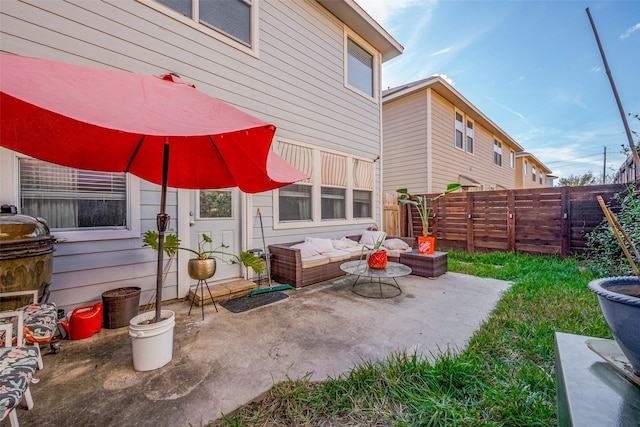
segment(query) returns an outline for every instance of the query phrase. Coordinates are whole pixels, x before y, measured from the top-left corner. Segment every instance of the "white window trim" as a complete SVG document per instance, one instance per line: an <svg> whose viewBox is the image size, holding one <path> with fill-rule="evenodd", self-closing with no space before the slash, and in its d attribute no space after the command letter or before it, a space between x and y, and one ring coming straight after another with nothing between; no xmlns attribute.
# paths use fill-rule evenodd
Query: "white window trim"
<svg viewBox="0 0 640 427"><path fill-rule="evenodd" d="M378 103L380 98L380 79L379 81L381 58L381 54L362 38L345 26L343 36L343 64L344 68L343 77L343 83L346 88L373 102ZM353 86L348 83L348 38L350 38L358 44L362 48L372 55L373 59L373 67L372 71L373 75L373 86L372 90L373 96L370 95Z"/></svg>
<svg viewBox="0 0 640 427"><path fill-rule="evenodd" d="M477 129L476 128L477 123L472 119L467 116L463 111L459 109L454 107L454 148L472 156L475 156L477 139L476 134ZM462 147L457 147L455 137L457 132L456 125L457 121L456 118L456 114L459 114L462 118ZM473 124L473 151L469 152L467 148L467 123L470 122Z"/></svg>
<svg viewBox="0 0 640 427"><path fill-rule="evenodd" d="M462 116L464 117L464 149L465 153L471 155L475 155L476 143L476 122L472 119L466 116ZM473 128L472 126L473 131L472 144L472 151L470 152L467 145L468 141L468 134L467 136L468 124L471 121Z"/></svg>
<svg viewBox="0 0 640 427"><path fill-rule="evenodd" d="M494 136L493 135L492 141L493 139L492 156L492 166L500 168L504 167L504 158L505 144L498 138ZM496 152L495 150L496 142L499 144L500 148L500 156L501 154L500 160L501 158L500 164L495 163L495 156Z"/></svg>
<svg viewBox="0 0 640 427"><path fill-rule="evenodd" d="M234 38L209 26L200 23L192 18L187 17L176 11L154 0L135 0L178 21L217 40L237 49L254 57L258 57L259 51L259 0L253 0L251 8L251 36L250 47ZM198 12L197 7L194 12L197 18Z"/></svg>
<svg viewBox="0 0 640 427"><path fill-rule="evenodd" d="M97 241L108 240L132 238L139 238L141 233L140 200L140 178L128 173L126 174L127 188L127 213L128 229L121 229L77 230L65 231L51 230L51 234L57 239L63 242ZM13 156L12 175L9 182L12 181L12 185L6 185L13 189L13 194L10 196L15 206L19 206L19 187L18 166L19 158L32 158L28 156L13 152Z"/></svg>
<svg viewBox="0 0 640 427"><path fill-rule="evenodd" d="M308 185L312 186L312 198L313 204L312 215L312 219L307 221L283 222L279 221L279 190L277 189L272 191L273 214L273 228L276 230L297 229L313 227L334 227L337 225L369 225L373 222L378 223L376 204L376 178L374 175L374 188L371 189L372 195L372 218L353 218L353 190L362 190L362 188L355 188L353 184L353 159L373 162L372 160L364 157L352 155L347 153L318 146L286 138L278 137L277 140L283 142L309 148L313 151L313 171L312 184L300 183L302 185ZM321 182L321 151L337 154L346 157L347 161L347 178L345 200L345 213L348 219L321 219L321 189L323 186ZM374 161L374 174L376 165Z"/></svg>
<svg viewBox="0 0 640 427"><path fill-rule="evenodd" d="M465 148L466 144L466 133L465 114L460 110L454 107L454 148L462 151L466 152ZM461 147L457 146L456 138L457 130L457 115L460 115L462 119L461 123L462 125L462 136Z"/></svg>

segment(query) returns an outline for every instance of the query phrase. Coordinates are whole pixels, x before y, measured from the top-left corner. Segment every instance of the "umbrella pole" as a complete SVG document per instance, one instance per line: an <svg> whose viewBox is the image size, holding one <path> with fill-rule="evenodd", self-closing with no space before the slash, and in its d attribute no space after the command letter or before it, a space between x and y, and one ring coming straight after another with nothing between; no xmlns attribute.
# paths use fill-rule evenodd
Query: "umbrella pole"
<svg viewBox="0 0 640 427"><path fill-rule="evenodd" d="M158 242L157 280L156 283L156 322L161 322L161 316L162 290L163 282L162 278L163 272L163 260L165 233L170 219L166 212L166 200L168 173L169 155L169 142L167 137L165 139L163 159L162 180L160 212L157 216Z"/></svg>

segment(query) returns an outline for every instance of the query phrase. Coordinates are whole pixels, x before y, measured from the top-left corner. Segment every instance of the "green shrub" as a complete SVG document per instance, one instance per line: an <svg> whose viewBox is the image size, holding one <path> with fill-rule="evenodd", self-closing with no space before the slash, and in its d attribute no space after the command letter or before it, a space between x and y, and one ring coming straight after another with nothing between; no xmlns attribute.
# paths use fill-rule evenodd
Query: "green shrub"
<svg viewBox="0 0 640 427"><path fill-rule="evenodd" d="M614 276L626 276L634 274L630 264L625 255L606 218L591 232L587 234L587 255L592 269L599 275L603 277ZM640 250L640 187L633 188L630 184L626 193L619 193L615 194L609 206L615 213L618 220L637 249ZM640 264L640 259L634 258L636 265ZM635 253L627 246L633 257Z"/></svg>

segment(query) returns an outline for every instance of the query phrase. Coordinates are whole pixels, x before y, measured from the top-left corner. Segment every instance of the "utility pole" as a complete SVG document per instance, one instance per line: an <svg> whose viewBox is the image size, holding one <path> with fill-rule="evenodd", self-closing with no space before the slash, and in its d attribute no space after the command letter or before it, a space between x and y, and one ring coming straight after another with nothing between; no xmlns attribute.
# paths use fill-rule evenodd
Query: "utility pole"
<svg viewBox="0 0 640 427"><path fill-rule="evenodd" d="M606 146L604 146L604 158L603 167L602 182L603 186L606 182L605 178L606 176Z"/></svg>
<svg viewBox="0 0 640 427"><path fill-rule="evenodd" d="M640 164L640 157L637 150L636 150L632 135L619 97L616 88L613 78L606 59L605 54L598 35L596 27L591 15L589 8L587 6L586 11L589 18L594 34L596 41L598 45L605 68L608 77L612 88L623 123L630 148L637 169Z"/></svg>

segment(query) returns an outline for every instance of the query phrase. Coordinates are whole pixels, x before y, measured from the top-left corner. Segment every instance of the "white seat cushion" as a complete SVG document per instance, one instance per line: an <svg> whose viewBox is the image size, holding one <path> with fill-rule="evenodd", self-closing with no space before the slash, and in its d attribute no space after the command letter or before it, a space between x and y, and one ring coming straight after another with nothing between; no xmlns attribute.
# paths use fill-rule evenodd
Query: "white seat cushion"
<svg viewBox="0 0 640 427"><path fill-rule="evenodd" d="M399 250L404 252L405 251L411 247L404 241L400 239L395 238L393 239L388 239L383 242L382 246L390 250Z"/></svg>
<svg viewBox="0 0 640 427"><path fill-rule="evenodd" d="M362 234L359 243L370 247L374 246L376 242L386 239L386 233L383 231L379 231L365 230Z"/></svg>
<svg viewBox="0 0 640 427"><path fill-rule="evenodd" d="M326 253L333 252L335 249L332 243L331 239L326 238L322 238L306 237L304 242L311 244L317 252L322 254Z"/></svg>
<svg viewBox="0 0 640 427"><path fill-rule="evenodd" d="M405 250L390 250L385 248L383 249L387 252L387 256L390 257L399 257L401 253L410 252L411 250L411 248L409 248Z"/></svg>
<svg viewBox="0 0 640 427"><path fill-rule="evenodd" d="M328 256L331 262L345 261L350 259L351 257L351 252L350 252L346 250L334 250L333 252L325 253L324 255Z"/></svg>
<svg viewBox="0 0 640 427"><path fill-rule="evenodd" d="M301 251L301 255L302 259L312 257L320 254L316 249L313 244L312 244L308 242L304 242L291 246L290 248L294 249L298 249Z"/></svg>
<svg viewBox="0 0 640 427"><path fill-rule="evenodd" d="M309 257L303 258L302 257L301 263L302 261L302 267L303 269L313 267L324 265L330 263L330 260L328 256L324 255L317 255Z"/></svg>
<svg viewBox="0 0 640 427"><path fill-rule="evenodd" d="M358 246L348 248L343 250L350 253L352 257L353 256L356 255L356 256L361 254L362 252L363 254L363 248L365 254L369 252L369 250L365 249L363 245L356 245Z"/></svg>

